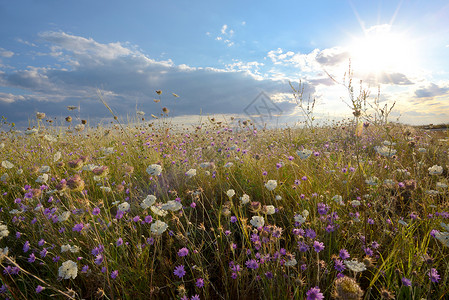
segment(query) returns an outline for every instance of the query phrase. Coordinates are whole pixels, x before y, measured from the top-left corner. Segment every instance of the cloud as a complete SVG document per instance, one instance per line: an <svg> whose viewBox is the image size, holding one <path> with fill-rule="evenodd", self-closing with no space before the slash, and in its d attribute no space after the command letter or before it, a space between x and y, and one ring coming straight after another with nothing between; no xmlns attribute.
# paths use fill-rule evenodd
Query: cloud
<svg viewBox="0 0 449 300"><path fill-rule="evenodd" d="M362 79L363 77L364 82L376 85L380 84L401 85L413 85L413 82L409 80L405 74L399 73L398 72L394 73L389 73L383 72L379 74L367 73L369 74L361 74Z"/></svg>
<svg viewBox="0 0 449 300"><path fill-rule="evenodd" d="M126 43L100 43L92 39L60 32L46 32L39 35L48 45L46 55L55 62L52 66L41 68L31 66L21 70L0 73L0 85L25 90L28 94L24 95L0 94L0 111L7 113L22 120L34 115L35 111L44 111L50 116L63 116L67 113L66 106L81 104L81 111L85 113L85 118L96 119L106 118L109 114L99 101L97 94L98 88L106 94L105 99L115 112L119 113L123 116L127 114L135 115L136 101L139 109L149 114L158 114L163 106L167 106L174 115L198 114L201 110L203 114L239 114L262 91L270 95L290 92L288 82L284 80L275 80L263 78L256 73L263 63L235 61L223 69L194 67L183 64L177 65L170 60L155 60L145 55L134 46ZM161 103L157 104L151 100L156 97L155 90L163 90ZM278 104L284 109L288 109L291 104L287 102ZM180 98L171 97L172 92L179 94ZM309 91L313 92L315 88L308 86Z"/></svg>
<svg viewBox="0 0 449 300"><path fill-rule="evenodd" d="M224 24L220 31L221 33L222 34L215 37L215 40L219 41L223 41L224 44L229 47L233 46L235 43L231 39L235 33L234 30L230 29L229 28L227 24ZM206 34L209 36L210 36L210 34Z"/></svg>
<svg viewBox="0 0 449 300"><path fill-rule="evenodd" d="M430 85L426 87L423 87L419 89L415 90L415 97L418 98L431 98L448 94L449 90L449 88L447 87L440 87L434 83L430 83Z"/></svg>
<svg viewBox="0 0 449 300"><path fill-rule="evenodd" d="M342 48L338 47L332 47L334 48L325 49L319 52L316 57L316 61L322 65L325 66L334 66L343 63L347 63L349 58L350 58L350 53L346 50Z"/></svg>
<svg viewBox="0 0 449 300"><path fill-rule="evenodd" d="M6 50L6 49L0 47L0 57L10 58L10 57L14 56L14 52Z"/></svg>

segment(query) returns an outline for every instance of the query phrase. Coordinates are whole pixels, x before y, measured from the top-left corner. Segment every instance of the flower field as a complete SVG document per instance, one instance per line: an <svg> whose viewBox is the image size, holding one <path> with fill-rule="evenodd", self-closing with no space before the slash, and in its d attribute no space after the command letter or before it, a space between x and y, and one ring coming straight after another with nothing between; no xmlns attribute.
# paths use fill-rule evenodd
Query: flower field
<svg viewBox="0 0 449 300"><path fill-rule="evenodd" d="M39 115L37 126L20 134L12 130L2 133L0 144L0 256L0 296L11 299L207 299L438 299L449 297L449 189L449 145L447 132L432 132L401 125L366 123L361 127L350 121L310 128L258 129L248 121L230 124L209 119L195 126L175 126L164 122L102 128L84 128L84 123L68 132L44 124Z"/></svg>

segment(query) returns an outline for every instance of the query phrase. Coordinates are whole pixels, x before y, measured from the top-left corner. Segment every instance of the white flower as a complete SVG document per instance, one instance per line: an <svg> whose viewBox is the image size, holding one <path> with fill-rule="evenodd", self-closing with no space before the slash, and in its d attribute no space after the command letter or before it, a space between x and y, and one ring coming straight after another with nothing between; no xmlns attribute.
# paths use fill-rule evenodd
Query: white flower
<svg viewBox="0 0 449 300"><path fill-rule="evenodd" d="M266 188L270 191L274 190L277 186L277 181L275 180L268 180L268 181L265 185Z"/></svg>
<svg viewBox="0 0 449 300"><path fill-rule="evenodd" d="M144 116L145 114L145 112L141 111L137 111L136 114L140 116Z"/></svg>
<svg viewBox="0 0 449 300"><path fill-rule="evenodd" d="M9 177L8 173L5 173L0 177L0 181L6 181Z"/></svg>
<svg viewBox="0 0 449 300"><path fill-rule="evenodd" d="M159 216L163 217L167 215L167 211L161 209L160 207L154 205L150 207L151 211L155 214Z"/></svg>
<svg viewBox="0 0 449 300"><path fill-rule="evenodd" d="M233 165L233 163L232 162L228 162L223 166L226 168L232 167Z"/></svg>
<svg viewBox="0 0 449 300"><path fill-rule="evenodd" d="M56 142L57 140L54 136L46 134L46 135L43 136L44 139L50 142Z"/></svg>
<svg viewBox="0 0 449 300"><path fill-rule="evenodd" d="M45 165L41 167L40 167L38 171L40 172L38 173L46 173L50 172L50 167Z"/></svg>
<svg viewBox="0 0 449 300"><path fill-rule="evenodd" d="M105 192L111 192L112 190L110 187L102 186L99 188ZM98 180L97 180L95 181L100 181Z"/></svg>
<svg viewBox="0 0 449 300"><path fill-rule="evenodd" d="M435 190L426 190L425 193L429 195L434 196L439 194L439 191Z"/></svg>
<svg viewBox="0 0 449 300"><path fill-rule="evenodd" d="M332 200L336 202L336 203L340 205L344 205L343 199L341 195L334 195L332 198Z"/></svg>
<svg viewBox="0 0 449 300"><path fill-rule="evenodd" d="M302 214L306 219L309 215L309 211L305 209L306 210L303 210Z"/></svg>
<svg viewBox="0 0 449 300"><path fill-rule="evenodd" d="M435 233L435 238L439 240L444 246L449 247L449 233L447 232L439 232Z"/></svg>
<svg viewBox="0 0 449 300"><path fill-rule="evenodd" d="M58 271L59 277L61 277L64 279L71 279L69 278L75 279L77 275L78 269L77 264L71 260L67 260L69 261L65 261L61 266Z"/></svg>
<svg viewBox="0 0 449 300"><path fill-rule="evenodd" d="M162 167L160 165L156 164L151 164L153 165L148 166L146 170L147 173L152 176L158 176L160 175L162 171Z"/></svg>
<svg viewBox="0 0 449 300"><path fill-rule="evenodd" d="M345 260L344 262L348 268L352 271L357 272L361 272L366 270L366 267L364 263L360 262L356 261L358 260L354 260L348 261L350 260Z"/></svg>
<svg viewBox="0 0 449 300"><path fill-rule="evenodd" d="M441 222L440 225L441 226L447 231L449 232L449 225L448 225L443 222Z"/></svg>
<svg viewBox="0 0 449 300"><path fill-rule="evenodd" d="M180 202L173 200L171 200L161 206L161 209L166 210L176 211L181 209L182 208L182 204Z"/></svg>
<svg viewBox="0 0 449 300"><path fill-rule="evenodd" d="M103 148L105 147L101 148L101 151L106 155L114 153L114 149L113 147Z"/></svg>
<svg viewBox="0 0 449 300"><path fill-rule="evenodd" d="M400 224L404 226L409 226L407 225L409 224L404 221L400 219L398 222Z"/></svg>
<svg viewBox="0 0 449 300"><path fill-rule="evenodd" d="M275 197L275 201L276 200L278 201L282 199L282 196L278 195L276 195Z"/></svg>
<svg viewBox="0 0 449 300"><path fill-rule="evenodd" d="M297 222L301 224L302 224L306 221L306 217L300 214L296 214L294 217L295 222Z"/></svg>
<svg viewBox="0 0 449 300"><path fill-rule="evenodd" d="M19 175L23 174L23 169L18 169L16 172L17 175Z"/></svg>
<svg viewBox="0 0 449 300"><path fill-rule="evenodd" d="M58 216L58 222L63 222L67 220L68 220L69 216L70 218L71 213L70 211L66 211L64 212L59 215Z"/></svg>
<svg viewBox="0 0 449 300"><path fill-rule="evenodd" d="M395 146L396 144L394 141L392 144L392 142L385 140L384 139L383 145L388 146Z"/></svg>
<svg viewBox="0 0 449 300"><path fill-rule="evenodd" d="M3 257L8 255L9 251L9 248L7 247L3 248L0 248L0 262L2 261Z"/></svg>
<svg viewBox="0 0 449 300"><path fill-rule="evenodd" d="M271 215L275 213L275 207L272 205L268 205L264 208L266 208L266 213L267 215Z"/></svg>
<svg viewBox="0 0 449 300"><path fill-rule="evenodd" d="M296 259L293 257L293 258L285 262L284 265L288 267L291 266L295 266L297 263Z"/></svg>
<svg viewBox="0 0 449 300"><path fill-rule="evenodd" d="M361 202L357 200L354 200L350 201L350 204L354 207L360 206L361 204Z"/></svg>
<svg viewBox="0 0 449 300"><path fill-rule="evenodd" d="M35 182L38 183L44 183L44 185L47 181L49 177L48 174L43 174L39 176L38 177Z"/></svg>
<svg viewBox="0 0 449 300"><path fill-rule="evenodd" d="M417 151L421 153L426 153L427 151L427 149L425 148L418 148Z"/></svg>
<svg viewBox="0 0 449 300"><path fill-rule="evenodd" d="M118 210L124 212L128 211L130 207L130 204L128 202L124 202L118 205Z"/></svg>
<svg viewBox="0 0 449 300"><path fill-rule="evenodd" d="M384 146L375 146L374 149L379 155L383 156L390 157L396 154L397 151L396 150L391 148L392 147Z"/></svg>
<svg viewBox="0 0 449 300"><path fill-rule="evenodd" d="M235 195L235 191L233 189L229 189L226 193L229 198L231 198Z"/></svg>
<svg viewBox="0 0 449 300"><path fill-rule="evenodd" d="M437 188L443 188L443 189L448 187L448 185L446 183L442 182L437 182L436 185Z"/></svg>
<svg viewBox="0 0 449 300"><path fill-rule="evenodd" d="M200 164L200 167L203 168L207 168L211 166L211 163L209 162L204 162Z"/></svg>
<svg viewBox="0 0 449 300"><path fill-rule="evenodd" d="M79 132L84 130L85 126L82 124L78 124L74 127L76 131L80 131Z"/></svg>
<svg viewBox="0 0 449 300"><path fill-rule="evenodd" d="M442 166L435 165L429 168L428 169L430 175L441 175L443 173L443 169Z"/></svg>
<svg viewBox="0 0 449 300"><path fill-rule="evenodd" d="M13 209L10 211L9 212L9 213L14 215L15 214L19 214L23 212L23 210Z"/></svg>
<svg viewBox="0 0 449 300"><path fill-rule="evenodd" d="M38 129L34 128L32 129L25 130L24 134L25 133L27 135L32 135L37 133L38 131Z"/></svg>
<svg viewBox="0 0 449 300"><path fill-rule="evenodd" d="M312 151L307 149L303 149L303 150L300 151L300 150L297 151L297 155L302 159L306 159L313 153Z"/></svg>
<svg viewBox="0 0 449 300"><path fill-rule="evenodd" d="M142 202L140 205L142 209L146 209L152 206L155 202L157 198L153 195L148 195Z"/></svg>
<svg viewBox="0 0 449 300"><path fill-rule="evenodd" d="M57 162L61 157L61 152L59 151L55 153L53 157L53 162Z"/></svg>
<svg viewBox="0 0 449 300"><path fill-rule="evenodd" d="M90 171L90 172L94 170L96 168L101 166L98 166L94 164L86 164L88 165L84 165L82 168L83 171Z"/></svg>
<svg viewBox="0 0 449 300"><path fill-rule="evenodd" d="M196 176L196 169L190 169L184 174L190 178L194 176Z"/></svg>
<svg viewBox="0 0 449 300"><path fill-rule="evenodd" d="M249 195L245 194L241 197L240 196L241 204L243 205L249 203L250 201Z"/></svg>
<svg viewBox="0 0 449 300"><path fill-rule="evenodd" d="M377 177L373 176L371 177L366 180L365 181L366 184L373 186L377 185L379 180Z"/></svg>
<svg viewBox="0 0 449 300"><path fill-rule="evenodd" d="M0 149L2 149L6 146L5 145L2 141L2 143L0 143Z"/></svg>
<svg viewBox="0 0 449 300"><path fill-rule="evenodd" d="M71 245L67 244L66 245L62 245L61 248L61 253L63 253L71 250Z"/></svg>
<svg viewBox="0 0 449 300"><path fill-rule="evenodd" d="M155 220L157 221L155 222L151 225L150 230L154 233L158 235L162 234L168 227L168 225L164 222L159 220Z"/></svg>
<svg viewBox="0 0 449 300"><path fill-rule="evenodd" d="M250 219L250 223L255 227L258 228L264 226L264 218L259 216L253 216L251 220Z"/></svg>
<svg viewBox="0 0 449 300"><path fill-rule="evenodd" d="M0 224L0 240L5 237L9 235L9 231L6 225L5 225L1 223Z"/></svg>
<svg viewBox="0 0 449 300"><path fill-rule="evenodd" d="M5 161L2 161L1 166L7 169L10 169L14 167L14 164L13 164L7 160L3 160Z"/></svg>
<svg viewBox="0 0 449 300"><path fill-rule="evenodd" d="M70 247L70 252L72 253L76 253L80 251L80 247L75 245L74 245Z"/></svg>

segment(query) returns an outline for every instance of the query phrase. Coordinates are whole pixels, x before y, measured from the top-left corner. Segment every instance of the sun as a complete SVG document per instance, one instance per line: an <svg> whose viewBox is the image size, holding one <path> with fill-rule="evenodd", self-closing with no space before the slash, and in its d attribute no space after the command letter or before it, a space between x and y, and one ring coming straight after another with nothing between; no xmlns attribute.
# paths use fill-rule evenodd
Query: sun
<svg viewBox="0 0 449 300"><path fill-rule="evenodd" d="M416 63L416 48L413 44L412 39L408 38L405 34L392 31L390 25L385 24L371 27L365 31L365 35L361 38L355 38L353 42L349 47L350 55L353 67L358 71L366 73L377 73L375 74L394 72L403 72L410 69Z"/></svg>

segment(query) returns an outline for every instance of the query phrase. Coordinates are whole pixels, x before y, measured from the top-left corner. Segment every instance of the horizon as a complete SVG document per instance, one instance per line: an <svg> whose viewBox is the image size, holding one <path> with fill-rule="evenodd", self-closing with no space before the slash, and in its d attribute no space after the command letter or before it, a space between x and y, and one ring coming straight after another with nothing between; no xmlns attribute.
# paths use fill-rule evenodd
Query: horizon
<svg viewBox="0 0 449 300"><path fill-rule="evenodd" d="M268 124L295 124L303 119L301 111L294 102L289 82L296 86L301 79L304 89L304 98L316 99L315 114L318 119L342 119L350 116L348 91L341 83L348 80L347 72L350 63L353 74L354 95L358 95L360 79L374 100L380 88L380 104L396 105L389 120L414 125L447 123L449 119L449 54L449 4L445 1L422 2L418 1L348 1L337 3L328 0L321 4L284 1L276 6L265 3L212 3L206 2L150 3L146 1L137 1L131 5L113 1L81 1L64 3L24 1L14 2L0 1L0 114L21 128L26 128L39 112L44 112L50 120L56 118L61 122L72 113L67 106L77 107L79 119L86 119L95 124L112 117L101 102L99 92L118 117L141 116L148 121L165 107L170 110L169 118L194 118L198 116L259 117L263 114L251 104L264 92L266 96L263 105L269 115Z"/></svg>

